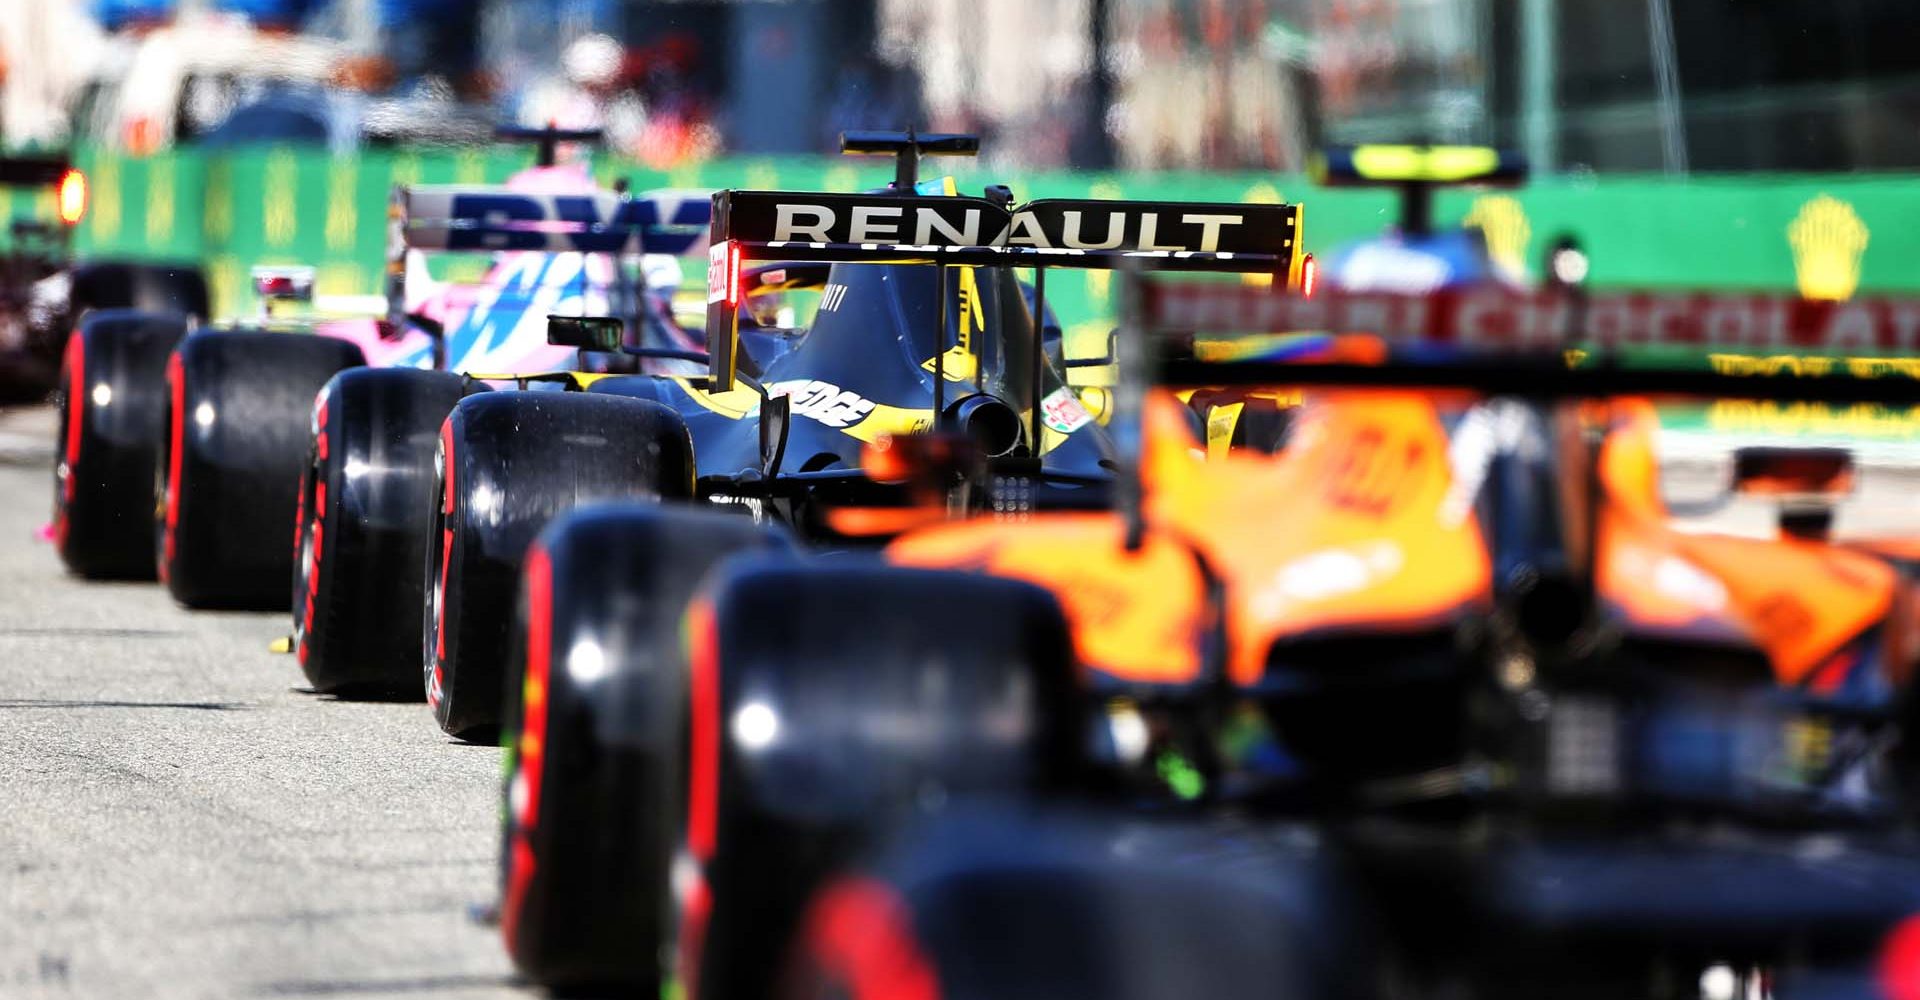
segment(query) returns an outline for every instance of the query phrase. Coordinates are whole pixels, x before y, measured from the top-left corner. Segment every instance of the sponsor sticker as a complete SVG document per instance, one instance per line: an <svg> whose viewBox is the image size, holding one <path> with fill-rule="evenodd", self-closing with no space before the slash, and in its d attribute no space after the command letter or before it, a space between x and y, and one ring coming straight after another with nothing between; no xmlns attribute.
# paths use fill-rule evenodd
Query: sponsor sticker
<svg viewBox="0 0 1920 1000"><path fill-rule="evenodd" d="M831 427L844 429L858 422L874 410L875 403L849 390L843 390L839 386L819 380L792 380L768 384L767 388L769 395L790 397L791 413L809 418Z"/></svg>
<svg viewBox="0 0 1920 1000"><path fill-rule="evenodd" d="M724 301L727 295L727 245L723 242L713 244L709 247L708 286L708 304Z"/></svg>
<svg viewBox="0 0 1920 1000"><path fill-rule="evenodd" d="M1063 434L1072 433L1092 421L1092 416L1081 403L1076 393L1070 387L1062 386L1041 400L1042 420L1046 427Z"/></svg>

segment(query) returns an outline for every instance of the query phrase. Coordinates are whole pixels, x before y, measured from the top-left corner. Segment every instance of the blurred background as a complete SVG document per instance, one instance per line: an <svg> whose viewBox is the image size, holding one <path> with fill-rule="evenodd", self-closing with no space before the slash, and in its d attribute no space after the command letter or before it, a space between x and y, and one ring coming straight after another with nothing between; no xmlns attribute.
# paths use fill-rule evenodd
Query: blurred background
<svg viewBox="0 0 1920 1000"><path fill-rule="evenodd" d="M909 126L981 133L985 155L957 169L965 186L1004 181L1022 198L1038 195L1306 202L1310 251L1379 233L1394 220L1392 192L1314 190L1301 173L1314 149L1333 142L1466 142L1504 145L1527 154L1534 180L1520 191L1442 193L1438 219L1481 229L1491 254L1517 276L1534 275L1551 243L1571 235L1590 251L1595 284L1793 287L1829 297L1920 287L1920 56L1909 43L1920 19L1909 0L747 0L0 0L0 132L7 146L71 148L94 182L95 202L77 236L78 250L204 261L222 313L236 311L252 263L315 263L323 294L372 293L379 282L386 192L394 182L499 181L530 161L531 151L487 144L498 122L605 128L594 173L640 186L851 188L883 181L888 165L831 156L841 128ZM1104 275L1087 277L1084 305L1099 312Z"/></svg>

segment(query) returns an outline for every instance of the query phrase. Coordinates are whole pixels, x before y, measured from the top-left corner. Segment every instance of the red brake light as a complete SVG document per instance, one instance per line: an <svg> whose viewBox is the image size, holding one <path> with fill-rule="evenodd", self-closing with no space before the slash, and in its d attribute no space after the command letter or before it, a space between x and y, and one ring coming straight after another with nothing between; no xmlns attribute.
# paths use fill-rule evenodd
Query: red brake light
<svg viewBox="0 0 1920 1000"><path fill-rule="evenodd" d="M57 196L59 216L62 222L70 226L78 223L85 214L88 196L86 176L79 170L70 168L62 176L59 182Z"/></svg>
<svg viewBox="0 0 1920 1000"><path fill-rule="evenodd" d="M1913 1000L1920 995L1920 917L1909 917L1895 926L1883 942L1878 969L1878 977L1882 995L1890 1000Z"/></svg>
<svg viewBox="0 0 1920 1000"><path fill-rule="evenodd" d="M1312 297L1315 291L1317 280L1317 266L1314 258L1310 253L1302 258L1301 285L1302 297Z"/></svg>
<svg viewBox="0 0 1920 1000"><path fill-rule="evenodd" d="M726 295L728 307L737 307L741 297L741 284L740 251L738 243L729 241L728 246Z"/></svg>

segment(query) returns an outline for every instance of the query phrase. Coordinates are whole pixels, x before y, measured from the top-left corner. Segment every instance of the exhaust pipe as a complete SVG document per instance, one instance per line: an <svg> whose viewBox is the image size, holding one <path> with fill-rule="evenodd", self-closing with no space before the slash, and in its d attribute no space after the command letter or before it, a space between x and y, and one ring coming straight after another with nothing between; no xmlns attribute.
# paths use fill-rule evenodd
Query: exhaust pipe
<svg viewBox="0 0 1920 1000"><path fill-rule="evenodd" d="M1019 413L998 397L986 394L972 394L955 401L946 410L946 425L959 431L971 441L982 457L999 458L1012 455L1023 443L1022 422Z"/></svg>

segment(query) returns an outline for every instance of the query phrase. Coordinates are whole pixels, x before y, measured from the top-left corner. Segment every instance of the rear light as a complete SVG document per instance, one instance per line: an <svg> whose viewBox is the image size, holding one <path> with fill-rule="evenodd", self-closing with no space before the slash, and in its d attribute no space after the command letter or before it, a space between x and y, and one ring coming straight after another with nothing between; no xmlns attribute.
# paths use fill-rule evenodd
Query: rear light
<svg viewBox="0 0 1920 1000"><path fill-rule="evenodd" d="M741 256L738 243L729 241L728 246L726 288L727 303L729 307L737 307L741 297L741 286L742 278L740 264Z"/></svg>
<svg viewBox="0 0 1920 1000"><path fill-rule="evenodd" d="M88 196L87 181L84 174L80 170L71 168L64 173L59 181L57 195L59 217L64 224L71 226L77 224L85 214Z"/></svg>
<svg viewBox="0 0 1920 1000"><path fill-rule="evenodd" d="M1920 1000L1920 915L1906 918L1883 941L1878 971L1879 984L1882 994L1889 1000Z"/></svg>
<svg viewBox="0 0 1920 1000"><path fill-rule="evenodd" d="M1313 297L1317 282L1317 264L1312 254L1306 254L1302 260L1301 283L1301 290L1303 297Z"/></svg>

